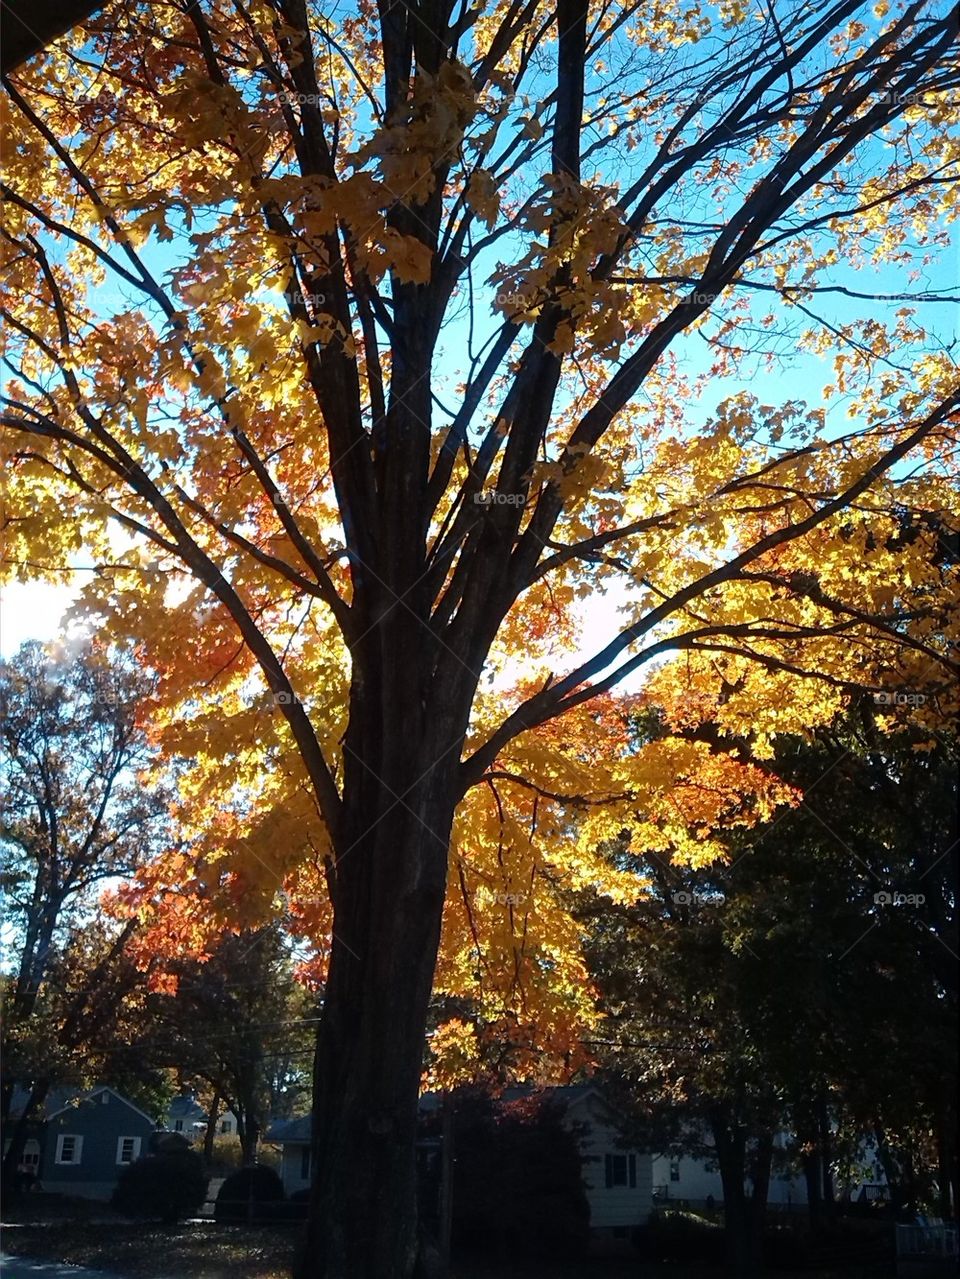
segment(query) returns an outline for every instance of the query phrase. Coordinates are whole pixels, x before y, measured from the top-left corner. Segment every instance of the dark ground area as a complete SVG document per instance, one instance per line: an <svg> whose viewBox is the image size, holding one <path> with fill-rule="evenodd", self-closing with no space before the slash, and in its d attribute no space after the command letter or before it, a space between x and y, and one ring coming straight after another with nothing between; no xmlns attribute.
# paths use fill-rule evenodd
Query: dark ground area
<svg viewBox="0 0 960 1279"><path fill-rule="evenodd" d="M69 1263L117 1273L127 1279L287 1279L297 1233L296 1227L263 1227L185 1224L174 1226L152 1226L105 1222L17 1224L3 1230L2 1247L8 1254ZM454 1279L717 1279L723 1272L715 1266L657 1265L632 1257L597 1258L565 1263L554 1261L539 1264L528 1259L506 1262L490 1259L462 1262L454 1267ZM792 1271L796 1279L882 1279L893 1272L881 1266Z"/></svg>
<svg viewBox="0 0 960 1279"><path fill-rule="evenodd" d="M6 1254L85 1266L131 1279L287 1279L300 1231L296 1223L261 1225L228 1225L211 1221L171 1225L133 1223L112 1213L108 1206L52 1196L28 1196L7 1205L0 1246ZM725 1270L718 1264L704 1264L703 1257L679 1255L666 1265L657 1258L664 1255L662 1242L654 1252L640 1255L624 1244L625 1255L591 1257L580 1260L541 1260L513 1256L460 1259L454 1263L452 1279L722 1279ZM768 1274L789 1274L792 1279L888 1279L894 1271L875 1250L881 1239L876 1222L858 1222L845 1225L846 1245L856 1244L837 1266L840 1256L833 1250L819 1257L821 1266L803 1265L807 1258L791 1238L782 1238L775 1254L779 1265Z"/></svg>

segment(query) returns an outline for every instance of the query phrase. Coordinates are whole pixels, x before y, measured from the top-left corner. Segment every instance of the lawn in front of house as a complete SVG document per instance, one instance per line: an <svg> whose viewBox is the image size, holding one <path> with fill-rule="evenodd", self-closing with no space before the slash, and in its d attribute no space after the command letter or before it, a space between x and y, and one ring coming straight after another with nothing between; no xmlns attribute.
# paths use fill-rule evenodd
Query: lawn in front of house
<svg viewBox="0 0 960 1279"><path fill-rule="evenodd" d="M120 1222L110 1224L62 1221L44 1225L31 1223L9 1227L3 1231L3 1247L7 1254L89 1267L117 1274L125 1279L288 1279L297 1231L278 1227L256 1227L185 1223L171 1226Z"/></svg>
<svg viewBox="0 0 960 1279"><path fill-rule="evenodd" d="M170 1226L99 1221L26 1222L4 1229L3 1248L8 1254L90 1267L130 1279L288 1279L300 1230L295 1225L251 1226L193 1222ZM480 1258L455 1262L451 1279L723 1279L722 1267L652 1263L635 1256L587 1258L568 1262ZM861 1270L849 1269L791 1271L791 1279L850 1279Z"/></svg>

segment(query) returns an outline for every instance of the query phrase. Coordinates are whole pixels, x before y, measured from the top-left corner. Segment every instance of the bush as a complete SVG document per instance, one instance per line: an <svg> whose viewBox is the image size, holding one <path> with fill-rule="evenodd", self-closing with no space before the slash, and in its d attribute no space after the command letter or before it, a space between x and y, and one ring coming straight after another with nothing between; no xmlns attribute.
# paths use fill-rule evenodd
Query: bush
<svg viewBox="0 0 960 1279"><path fill-rule="evenodd" d="M243 1166L241 1146L237 1135L224 1135L215 1137L212 1146L210 1166L215 1175L225 1177L236 1171L240 1170ZM203 1141L199 1141L198 1148L203 1146Z"/></svg>
<svg viewBox="0 0 960 1279"><path fill-rule="evenodd" d="M311 1199L311 1189L303 1189L293 1193L282 1207L287 1210L284 1215L285 1219L301 1221L305 1221L308 1215L309 1206Z"/></svg>
<svg viewBox="0 0 960 1279"><path fill-rule="evenodd" d="M723 1229L694 1215L671 1211L652 1213L645 1225L636 1228L633 1233L633 1243L645 1260L678 1264L720 1264L724 1257L725 1242Z"/></svg>
<svg viewBox="0 0 960 1279"><path fill-rule="evenodd" d="M307 1220L310 1200L310 1190L303 1190L294 1193L287 1200L263 1205L259 1212L263 1214L263 1220L270 1222L303 1222Z"/></svg>
<svg viewBox="0 0 960 1279"><path fill-rule="evenodd" d="M238 1137L234 1134L216 1136L213 1143L210 1167L212 1175L226 1177L243 1167L243 1151ZM258 1166L269 1166L279 1171L281 1163L281 1149L270 1142L261 1141L258 1150ZM202 1152L204 1144L201 1138L195 1147Z"/></svg>
<svg viewBox="0 0 960 1279"><path fill-rule="evenodd" d="M206 1198L208 1185L201 1158L191 1150L151 1154L137 1160L124 1169L120 1176L112 1198L112 1206L123 1215L137 1219L156 1220L171 1223L196 1215Z"/></svg>
<svg viewBox="0 0 960 1279"><path fill-rule="evenodd" d="M260 1219L274 1219L279 1215L271 1206L284 1202L285 1196L281 1179L273 1169L262 1165L244 1168L226 1178L220 1190L215 1205L215 1220L222 1222L245 1222L250 1218L252 1204L252 1217Z"/></svg>
<svg viewBox="0 0 960 1279"><path fill-rule="evenodd" d="M456 1118L453 1200L453 1246L459 1251L486 1251L568 1258L582 1255L589 1237L589 1206L582 1186L581 1161L575 1137L563 1125L563 1112L548 1101L529 1097L518 1102L492 1104L484 1100L460 1105Z"/></svg>

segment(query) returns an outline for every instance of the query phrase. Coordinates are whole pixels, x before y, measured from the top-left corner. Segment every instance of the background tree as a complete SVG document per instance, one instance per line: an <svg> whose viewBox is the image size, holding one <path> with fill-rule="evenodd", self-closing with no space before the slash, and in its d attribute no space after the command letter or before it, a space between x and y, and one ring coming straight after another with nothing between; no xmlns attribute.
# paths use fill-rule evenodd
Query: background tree
<svg viewBox="0 0 960 1279"><path fill-rule="evenodd" d="M943 4L801 3L757 21L739 0L675 11L670 5L447 3L365 8L339 23L303 0L216 0L187 6L119 5L8 78L7 254L12 381L4 423L16 479L8 559L21 576L61 571L79 536L102 568L85 597L107 634L140 635L161 678L168 750L197 760L184 786L210 807L188 858L204 891L268 911L299 864L320 863L327 907L315 909L326 980L316 1071L316 1196L303 1274L408 1277L417 1257L414 1165L417 1085L451 861L471 851L457 811L501 770L491 823L526 801L515 758L545 761L527 734L582 706L666 651L706 649L767 673L767 685L738 673L727 713L788 728L828 720L846 683L940 685L942 602L906 600L889 578L896 504L938 519L949 510L957 402L954 367L938 336L892 306L903 290L937 303L908 273L942 245L937 219L952 216L956 110L955 15ZM832 395L853 426L796 402L764 406L738 385L785 345L834 362ZM615 581L627 597L625 625L593 658L576 653L575 601ZM842 260L897 282L880 301L830 272ZM912 587L922 586L936 532L927 525L911 549ZM735 393L698 411L708 380L728 374ZM710 355L700 376L681 369L695 338ZM515 839L480 841L509 867L527 812ZM817 694L773 696L805 672Z"/></svg>
<svg viewBox="0 0 960 1279"><path fill-rule="evenodd" d="M931 744L911 721L911 707L902 708L895 733L878 732L877 707L862 703L834 727L817 731L812 741L784 738L777 750L776 770L805 793L802 806L785 814L775 831L759 833L765 855L755 864L751 852L740 867L744 875L762 874L751 886L754 933L777 939L784 952L780 983L764 1007L778 1077L794 1081L790 1108L817 1174L809 1178L812 1203L831 1207L830 1165L842 1162L843 1150L829 1147L835 1130L867 1135L876 1146L896 1207L931 1208L948 1218L956 1212L957 957L957 738L948 727Z"/></svg>
<svg viewBox="0 0 960 1279"><path fill-rule="evenodd" d="M145 981L125 952L136 921L113 925L95 921L97 895L112 878L131 874L155 852L166 814L162 790L143 781L154 760L141 721L151 682L137 670L132 655L113 654L81 642L74 651L46 652L40 644L29 643L10 661L0 665L0 733L5 803L0 822L0 849L3 855L2 892L15 967L4 987L2 1120L7 1119L14 1086L20 1084L30 1092L5 1158L5 1174L17 1168L27 1122L57 1078L78 1078L88 1060L102 1054L109 1035L116 1034L123 1000Z"/></svg>
<svg viewBox="0 0 960 1279"><path fill-rule="evenodd" d="M953 1140L957 1006L953 967L943 962L956 948L955 884L956 741L947 733L931 749L915 750L922 735L903 716L895 733L879 733L874 705L860 703L843 721L808 738L780 738L771 766L803 798L751 832L727 835L728 856L699 866L653 855L635 866L652 887L642 902L587 915L591 969L601 988L606 1016L596 1034L609 1067L664 1146L715 1160L721 1172L732 1273L758 1273L767 1187L778 1132L795 1134L794 1155L806 1174L812 1223L818 1227L833 1205L833 1177L838 1167L859 1182L866 1142L878 1149L897 1208L936 1204L949 1217L956 1166Z"/></svg>
<svg viewBox="0 0 960 1279"><path fill-rule="evenodd" d="M274 926L224 936L204 961L185 958L165 971L177 987L174 994L155 994L150 1002L153 1016L148 1053L156 1062L175 1068L183 1082L201 1081L224 1108L234 1112L244 1165L256 1165L259 1145L269 1120L285 1116L308 1096L317 997L295 980L289 946L280 929ZM211 1113L211 1128L216 1128L216 1113Z"/></svg>
<svg viewBox="0 0 960 1279"><path fill-rule="evenodd" d="M751 1005L769 975L763 957L755 958L726 927L722 869L692 873L657 868L655 891L637 907L624 907L591 926L592 967L601 987L608 1016L597 1035L608 1068L643 1119L645 1145L658 1138L663 1148L713 1162L721 1174L729 1271L738 1278L762 1271L762 1237L777 1134L787 1125L787 1105L781 1081L771 1075L764 1036L757 1033Z"/></svg>

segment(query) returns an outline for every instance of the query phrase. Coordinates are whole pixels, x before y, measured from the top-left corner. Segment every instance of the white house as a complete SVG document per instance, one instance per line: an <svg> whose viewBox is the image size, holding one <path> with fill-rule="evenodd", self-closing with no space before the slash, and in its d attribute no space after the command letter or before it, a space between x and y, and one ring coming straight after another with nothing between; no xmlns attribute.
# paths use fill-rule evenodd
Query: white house
<svg viewBox="0 0 960 1279"><path fill-rule="evenodd" d="M590 1209L590 1229L616 1235L627 1235L632 1227L645 1224L652 1209L653 1161L650 1153L623 1146L621 1125L617 1113L591 1085L551 1090L566 1104L564 1123L578 1132L580 1150L583 1161L583 1181Z"/></svg>
<svg viewBox="0 0 960 1279"><path fill-rule="evenodd" d="M698 1156L659 1153L653 1156L653 1184L655 1201L659 1204L682 1202L693 1208L703 1208L710 1199L719 1207L723 1201L723 1187L716 1159L708 1153ZM767 1202L770 1207L787 1209L807 1205L807 1184L802 1172L784 1154L793 1140L792 1134L781 1132L775 1139L774 1170L771 1175ZM848 1185L836 1184L837 1199L850 1200L883 1200L889 1197L889 1190L872 1141L865 1137L859 1157L861 1179ZM707 1129L703 1131L700 1142L704 1148L714 1145Z"/></svg>
<svg viewBox="0 0 960 1279"><path fill-rule="evenodd" d="M718 1206L723 1203L724 1196L721 1176L715 1159L708 1155L701 1156L666 1154L659 1153L652 1157L654 1197L657 1203L662 1205L680 1201L694 1208L703 1208L711 1201ZM806 1179L797 1172L782 1175L772 1172L768 1190L768 1205L787 1208L805 1205L807 1201ZM777 1146L782 1150L786 1137L777 1137Z"/></svg>
<svg viewBox="0 0 960 1279"><path fill-rule="evenodd" d="M309 1115L274 1123L268 1130L265 1139L281 1145L281 1164L280 1173L285 1192L288 1197L296 1192L309 1188L311 1181L311 1119Z"/></svg>
<svg viewBox="0 0 960 1279"><path fill-rule="evenodd" d="M206 1111L190 1092L179 1094L172 1100L166 1113L165 1120L167 1130L182 1134L190 1140L203 1137L207 1128L208 1116ZM229 1110L218 1114L216 1129L216 1135L221 1136L237 1135L237 1117Z"/></svg>
<svg viewBox="0 0 960 1279"><path fill-rule="evenodd" d="M649 1153L623 1147L617 1115L593 1086L572 1086L546 1090L565 1107L563 1123L576 1132L583 1161L583 1181L591 1215L591 1229L604 1234L627 1235L632 1227L645 1223L652 1209L652 1159ZM275 1123L267 1132L267 1140L281 1144L281 1176L287 1196L310 1186L310 1116ZM425 1094L421 1099L421 1111L426 1114L437 1109L440 1098L435 1094ZM512 1089L503 1094L508 1100L527 1094L529 1090Z"/></svg>

